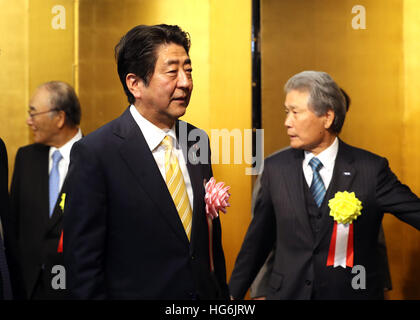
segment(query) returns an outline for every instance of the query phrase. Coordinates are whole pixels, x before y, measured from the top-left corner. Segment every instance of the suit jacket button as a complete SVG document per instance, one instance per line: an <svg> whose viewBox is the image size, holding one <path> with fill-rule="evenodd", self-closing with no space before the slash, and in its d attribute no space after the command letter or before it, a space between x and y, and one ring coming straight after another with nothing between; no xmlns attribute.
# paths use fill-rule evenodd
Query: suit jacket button
<svg viewBox="0 0 420 320"><path fill-rule="evenodd" d="M310 286L312 282L309 280L305 280L305 284L308 286Z"/></svg>

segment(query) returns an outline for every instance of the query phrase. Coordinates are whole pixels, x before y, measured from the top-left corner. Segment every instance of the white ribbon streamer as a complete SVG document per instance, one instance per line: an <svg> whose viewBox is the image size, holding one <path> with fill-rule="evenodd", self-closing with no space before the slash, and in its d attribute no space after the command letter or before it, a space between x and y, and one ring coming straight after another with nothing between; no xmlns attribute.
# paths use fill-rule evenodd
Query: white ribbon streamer
<svg viewBox="0 0 420 320"><path fill-rule="evenodd" d="M347 251L349 232L349 224L344 224L338 223L337 226L336 242L334 260L334 267L340 266L344 268L346 268L346 263Z"/></svg>

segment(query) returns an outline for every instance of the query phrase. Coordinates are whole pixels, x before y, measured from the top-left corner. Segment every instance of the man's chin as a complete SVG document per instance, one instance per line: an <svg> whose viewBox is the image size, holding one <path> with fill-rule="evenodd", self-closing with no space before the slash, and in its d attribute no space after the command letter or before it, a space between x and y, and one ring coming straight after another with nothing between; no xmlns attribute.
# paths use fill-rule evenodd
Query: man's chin
<svg viewBox="0 0 420 320"><path fill-rule="evenodd" d="M41 136L36 134L34 134L33 137L33 142L35 143L46 144L45 138L43 139L41 134Z"/></svg>
<svg viewBox="0 0 420 320"><path fill-rule="evenodd" d="M175 117L178 118L184 116L186 112L187 106L186 104L185 106L179 105L176 109L174 113Z"/></svg>
<svg viewBox="0 0 420 320"><path fill-rule="evenodd" d="M290 143L290 147L294 149L302 149L302 147L303 147L301 143L299 143L296 141L291 140Z"/></svg>
<svg viewBox="0 0 420 320"><path fill-rule="evenodd" d="M33 133L32 138L34 143L39 143L40 140L38 136L34 134Z"/></svg>

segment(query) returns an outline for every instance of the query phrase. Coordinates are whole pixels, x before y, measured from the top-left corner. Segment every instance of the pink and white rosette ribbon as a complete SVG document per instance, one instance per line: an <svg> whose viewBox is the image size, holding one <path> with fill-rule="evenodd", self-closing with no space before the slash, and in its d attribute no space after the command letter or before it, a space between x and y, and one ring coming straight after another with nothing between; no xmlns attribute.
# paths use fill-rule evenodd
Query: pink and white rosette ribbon
<svg viewBox="0 0 420 320"><path fill-rule="evenodd" d="M224 186L224 182L220 182L216 183L216 181L213 176L205 185L205 189L206 193L204 198L206 205L206 213L207 217L213 219L218 217L218 212L221 211L226 214L226 207L231 207L228 201L231 193L227 193L231 186Z"/></svg>

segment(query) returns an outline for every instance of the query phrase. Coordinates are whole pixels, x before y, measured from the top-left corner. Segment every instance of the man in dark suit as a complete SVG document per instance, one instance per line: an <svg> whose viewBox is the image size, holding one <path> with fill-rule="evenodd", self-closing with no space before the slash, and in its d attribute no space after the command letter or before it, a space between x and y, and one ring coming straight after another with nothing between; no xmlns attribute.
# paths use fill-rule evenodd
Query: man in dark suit
<svg viewBox="0 0 420 320"><path fill-rule="evenodd" d="M8 230L7 224L9 212L8 178L8 161L7 152L6 148L2 139L0 139L0 300L11 300L13 296L12 291L10 280L9 265L6 257L6 253L4 249L6 244L9 249L9 243L5 237L8 236L6 230Z"/></svg>
<svg viewBox="0 0 420 320"><path fill-rule="evenodd" d="M235 264L230 283L232 298L242 298L274 246L274 262L269 281L267 299L382 299L384 294L379 255L378 234L384 212L389 212L418 229L420 228L420 199L406 186L400 183L389 167L387 160L371 153L348 145L337 137L343 125L346 113L344 97L333 79L325 72L305 71L292 77L285 85L286 98L285 105L287 116L285 122L291 148L275 154L265 160L254 216ZM339 214L345 214L352 222L341 220Z"/></svg>
<svg viewBox="0 0 420 320"><path fill-rule="evenodd" d="M81 113L79 101L73 88L64 82L53 81L44 84L37 88L30 102L27 123L33 133L35 143L21 148L17 151L11 189L11 202L14 231L18 244L18 254L23 280L24 291L23 296L29 299L61 299L66 297L66 290L52 286L52 282L57 273L52 269L56 265L63 265L62 253L57 252L62 229L63 212L60 204L62 196L60 191L65 182L70 160L70 152L74 143L83 137L79 128Z"/></svg>
<svg viewBox="0 0 420 320"><path fill-rule="evenodd" d="M257 300L265 300L268 293L270 276L273 268L274 260L274 250L272 250L269 255L266 261L258 273L250 287L250 298ZM387 291L392 289L392 285L389 267L385 238L382 225L379 230L378 241L378 254L380 259L380 268L382 269L384 281L384 290ZM252 195L252 213L253 215L255 205L260 188L260 182L261 176L258 176L254 184ZM347 93L341 87L340 89L345 99L346 113L348 112L350 106L351 100ZM277 151L278 152L286 151L284 149Z"/></svg>
<svg viewBox="0 0 420 320"><path fill-rule="evenodd" d="M204 182L209 180L212 175L207 136L191 125L177 119L186 112L193 86L191 61L188 54L190 46L189 36L177 26L160 25L152 26L141 25L133 28L118 43L115 50L119 76L131 106L118 118L92 133L75 145L72 151L64 223L64 253L66 265L67 283L73 298L82 299L209 299L228 298L224 255L221 242L221 229L219 217L211 221L206 218L204 198ZM205 141L204 148L197 149L193 147L195 141L188 141L187 136L194 130ZM202 159L205 153L205 161L195 161L197 155Z"/></svg>

